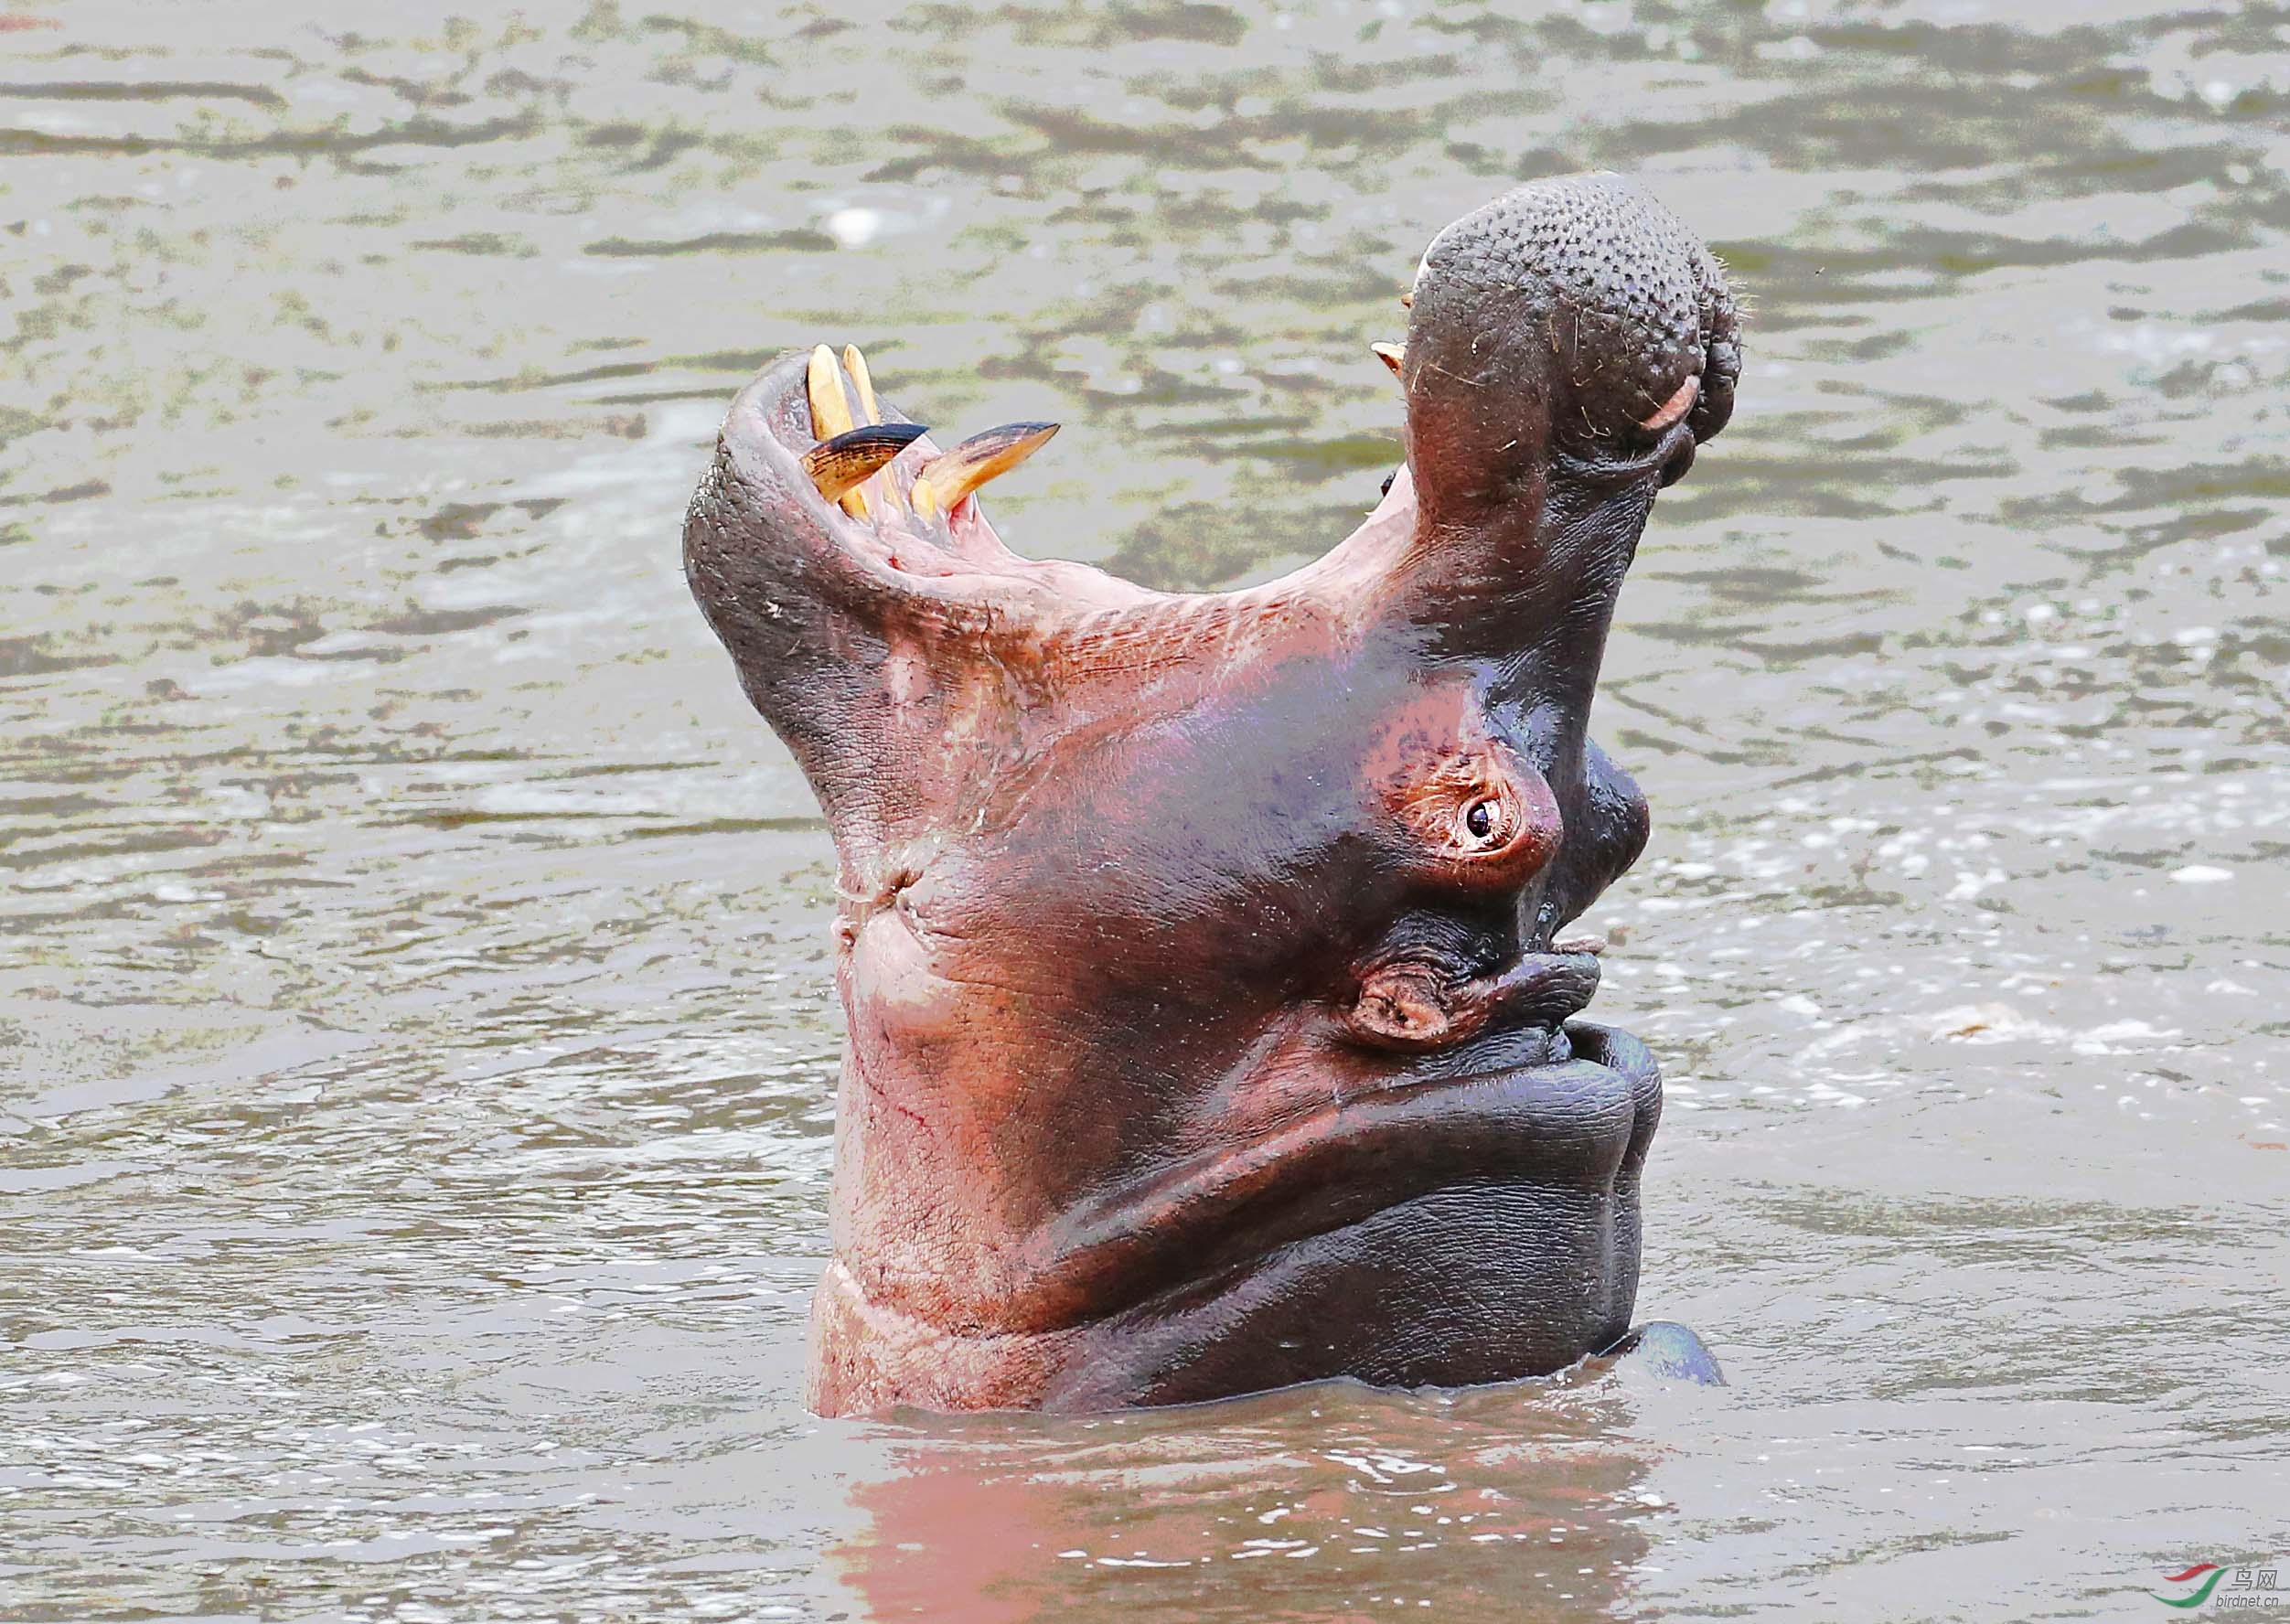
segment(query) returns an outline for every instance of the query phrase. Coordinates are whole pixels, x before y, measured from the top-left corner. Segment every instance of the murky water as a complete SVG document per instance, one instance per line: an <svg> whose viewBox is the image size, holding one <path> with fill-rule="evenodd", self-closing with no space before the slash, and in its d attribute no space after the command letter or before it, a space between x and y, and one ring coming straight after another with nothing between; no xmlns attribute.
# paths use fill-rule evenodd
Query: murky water
<svg viewBox="0 0 2290 1624"><path fill-rule="evenodd" d="M1046 1618L2134 1617L2185 1565L2290 1559L2290 9L1974 4L1577 5L1524 23L1486 4L616 7L71 3L0 17L0 1611L13 1618ZM1643 1313L1697 1325L1737 1384L1717 1394L1604 1381L1439 1397L1327 1389L1124 1419L818 1424L797 1403L802 1306L820 1258L837 1019L827 975L828 846L800 778L741 700L679 577L680 516L723 403L763 358L819 337L864 343L888 393L952 434L1022 416L1069 425L993 502L1014 542L1188 585L1259 575L1329 544L1375 499L1399 414L1368 340L1398 337L1396 293L1430 230L1517 177L1594 166L1636 172L1727 255L1757 306L1736 426L1663 503L1625 600L1597 725L1654 801L1654 846L1593 918L1621 935L1600 1006L1662 1053L1672 1105L1649 1174Z"/></svg>

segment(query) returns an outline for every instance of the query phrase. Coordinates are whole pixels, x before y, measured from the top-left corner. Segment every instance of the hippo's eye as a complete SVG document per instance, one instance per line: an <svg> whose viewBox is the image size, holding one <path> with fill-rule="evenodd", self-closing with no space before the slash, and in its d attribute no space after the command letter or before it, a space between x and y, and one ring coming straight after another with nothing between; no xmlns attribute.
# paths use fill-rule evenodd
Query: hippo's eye
<svg viewBox="0 0 2290 1624"><path fill-rule="evenodd" d="M1491 838L1496 827L1498 815L1495 804L1490 800L1482 799L1474 802L1467 808L1464 817L1465 828L1473 839L1483 841Z"/></svg>

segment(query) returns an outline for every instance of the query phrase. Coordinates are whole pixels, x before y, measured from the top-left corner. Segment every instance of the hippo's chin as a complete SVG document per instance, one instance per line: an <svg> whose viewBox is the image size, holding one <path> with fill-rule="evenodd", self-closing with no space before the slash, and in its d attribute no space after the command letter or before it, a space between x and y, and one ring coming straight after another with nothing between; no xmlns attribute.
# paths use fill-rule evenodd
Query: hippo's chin
<svg viewBox="0 0 2290 1624"><path fill-rule="evenodd" d="M934 1325L868 1304L849 1271L831 1267L820 1310L826 1326L866 1324L866 1334L829 1337L869 1356L829 1370L814 1402L839 1413L876 1409L893 1394L932 1405L920 1364L994 1406L1073 1412L1200 1402L1343 1375L1400 1387L1467 1386L1551 1373L1626 1335L1639 1273L1639 1174L1662 1107L1658 1069L1642 1042L1621 1031L1578 1021L1561 1032L1521 1031L1492 1045L1498 1052L1536 1046L1567 1058L1466 1071L1451 1066L1319 1109L1244 1150L1212 1153L1065 1214L1022 1251L1049 1261L1023 1298L1060 1307L1022 1330Z"/></svg>
<svg viewBox="0 0 2290 1624"><path fill-rule="evenodd" d="M1660 1116L1660 1075L1643 1044L1618 1031L1578 1022L1555 1040L1572 1058L1524 1068L1416 1082L1337 1105L1260 1148L1278 1159L1268 1178L1238 1180L1246 1193L1207 1188L1140 1204L1130 1217L1154 1236L1172 1273L1159 1291L1089 1327L1075 1341L1069 1366L1044 1385L1042 1406L1061 1411L1186 1403L1343 1375L1400 1387L1471 1385L1550 1373L1626 1335L1639 1273L1639 1171Z"/></svg>
<svg viewBox="0 0 2290 1624"><path fill-rule="evenodd" d="M1557 1042L1574 1056L1549 1065L1414 1084L1343 1103L1266 1148L1283 1156L1276 1176L1236 1202L1205 1198L1195 1215L1157 1204L1135 1214L1194 1257L1171 1257L1182 1277L1082 1333L1069 1366L1044 1387L1043 1408L1091 1411L1126 1405L1177 1405L1342 1375L1386 1385L1467 1385L1548 1374L1626 1334L1637 1287L1637 1181L1664 1095L1653 1057L1628 1033L1579 1023Z"/></svg>

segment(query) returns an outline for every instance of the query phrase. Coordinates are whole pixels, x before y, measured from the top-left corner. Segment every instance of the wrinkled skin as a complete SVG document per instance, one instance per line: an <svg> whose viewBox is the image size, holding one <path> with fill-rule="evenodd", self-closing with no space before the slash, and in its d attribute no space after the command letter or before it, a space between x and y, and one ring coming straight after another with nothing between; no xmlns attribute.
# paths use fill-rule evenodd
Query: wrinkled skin
<svg viewBox="0 0 2290 1624"><path fill-rule="evenodd" d="M854 519L819 496L795 459L813 443L800 355L769 368L735 401L685 530L689 578L753 702L792 749L823 805L839 855L838 978L851 1029L837 1129L831 1262L814 1301L809 1402L830 1416L894 1406L1086 1409L1200 1400L1341 1373L1387 1384L1465 1384L1553 1372L1626 1335L1639 1272L1639 1172L1661 1108L1657 1069L1635 1039L1573 1018L1596 988L1597 959L1553 941L1643 849L1649 824L1639 789L1585 732L1610 614L1656 494L1726 422L1739 363L1732 301L1714 260L1675 219L1625 181L1600 176L1524 187L1446 229L1417 273L1406 350L1407 461L1372 517L1322 560L1273 583L1224 594L1152 593L1075 563L1030 563L1005 550L970 499L929 520L900 508ZM903 492L936 451L926 438L880 476Z"/></svg>

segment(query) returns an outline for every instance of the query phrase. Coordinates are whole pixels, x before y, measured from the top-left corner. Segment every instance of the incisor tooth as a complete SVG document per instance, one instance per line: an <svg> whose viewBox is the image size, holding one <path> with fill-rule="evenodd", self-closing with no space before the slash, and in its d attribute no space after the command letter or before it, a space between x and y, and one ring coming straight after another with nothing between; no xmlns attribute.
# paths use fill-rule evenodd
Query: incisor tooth
<svg viewBox="0 0 2290 1624"><path fill-rule="evenodd" d="M843 359L858 395L861 417L863 423L873 424L882 422L882 414L871 377L871 371L861 350L855 345L849 345L843 350ZM882 508L885 517L897 513L902 506L895 483L887 478L871 493Z"/></svg>
<svg viewBox="0 0 2290 1624"><path fill-rule="evenodd" d="M807 385L815 438L827 442L851 430L855 425L836 358L829 347L822 343L814 348L808 366ZM840 500L845 512L854 517L866 518L867 508L863 495L853 487L841 494Z"/></svg>
<svg viewBox="0 0 2290 1624"><path fill-rule="evenodd" d="M809 358L807 380L814 437L826 441L855 426L834 356L827 345L817 345Z"/></svg>
<svg viewBox="0 0 2290 1624"><path fill-rule="evenodd" d="M1383 361L1396 377L1401 373L1404 363L1405 350L1403 346L1378 342L1371 346L1373 352Z"/></svg>
<svg viewBox="0 0 2290 1624"><path fill-rule="evenodd" d="M862 353L856 345L848 345L843 350L842 357L858 395L861 422L876 423L881 422L881 415L868 367Z"/></svg>
<svg viewBox="0 0 2290 1624"><path fill-rule="evenodd" d="M825 498L840 499L885 466L902 451L926 432L923 425L909 423L861 425L826 440L802 455L801 465Z"/></svg>
<svg viewBox="0 0 2290 1624"><path fill-rule="evenodd" d="M940 512L950 514L962 498L1024 460L1058 432L1057 423L1021 422L999 426L967 439L926 466L913 485L912 495L916 512L926 518Z"/></svg>

